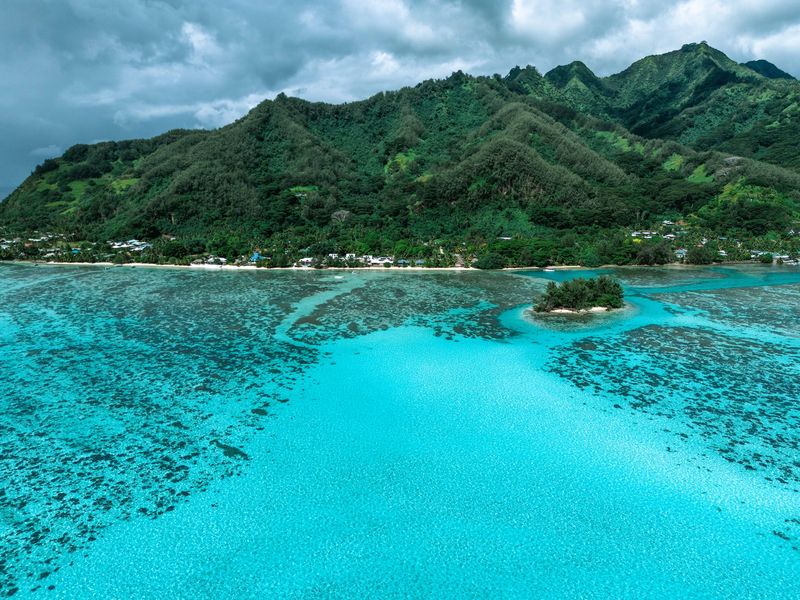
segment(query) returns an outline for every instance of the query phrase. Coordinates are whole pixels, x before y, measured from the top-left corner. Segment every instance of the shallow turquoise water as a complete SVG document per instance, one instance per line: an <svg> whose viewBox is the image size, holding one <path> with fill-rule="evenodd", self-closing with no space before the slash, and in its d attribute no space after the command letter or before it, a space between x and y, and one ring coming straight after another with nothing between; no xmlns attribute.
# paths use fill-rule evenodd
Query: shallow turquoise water
<svg viewBox="0 0 800 600"><path fill-rule="evenodd" d="M52 268L5 265L0 267L0 482L0 593L52 598L473 597L800 597L800 388L800 272L786 268L619 269L631 306L625 313L587 322L531 318L523 308L549 277L572 277L582 273L212 273L135 269Z"/></svg>

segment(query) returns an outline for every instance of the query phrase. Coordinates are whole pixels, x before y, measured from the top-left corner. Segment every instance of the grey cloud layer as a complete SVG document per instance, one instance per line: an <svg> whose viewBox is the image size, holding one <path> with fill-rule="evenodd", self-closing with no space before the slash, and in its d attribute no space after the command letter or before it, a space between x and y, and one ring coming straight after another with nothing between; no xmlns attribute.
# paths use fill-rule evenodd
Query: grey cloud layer
<svg viewBox="0 0 800 600"><path fill-rule="evenodd" d="M657 0L448 0L295 0L283 3L257 0L4 0L0 6L0 116L0 186L19 182L44 157L55 154L73 143L113 138L148 136L173 127L216 127L237 118L260 100L282 91L315 100L344 101L461 70L478 74L503 73L516 64L534 64L542 70L579 58L600 74L617 71L644 55L671 50L689 41L705 40L739 60L765 58L796 75L800 74L800 4L795 0L680 0L668 4Z"/></svg>

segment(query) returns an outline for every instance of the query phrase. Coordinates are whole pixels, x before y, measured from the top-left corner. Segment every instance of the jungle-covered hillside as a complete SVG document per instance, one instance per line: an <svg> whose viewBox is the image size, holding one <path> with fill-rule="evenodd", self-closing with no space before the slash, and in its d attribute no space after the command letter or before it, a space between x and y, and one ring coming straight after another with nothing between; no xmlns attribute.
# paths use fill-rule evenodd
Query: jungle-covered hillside
<svg viewBox="0 0 800 600"><path fill-rule="evenodd" d="M505 263L540 263L587 259L563 254L564 243L576 245L595 262L624 262L631 252L628 231L669 220L699 231L744 237L789 236L800 205L800 84L769 64L740 65L701 42L664 55L647 57L617 75L599 79L582 62L556 68L543 76L533 67L515 68L506 76L474 77L461 73L343 105L314 103L281 95L258 105L240 120L217 130L173 130L155 138L73 146L60 157L44 161L0 206L0 226L8 232L59 231L77 240L156 239L173 236L187 245L225 254L245 254L255 247L338 252L414 252L442 240L490 253L503 244L525 247Z"/></svg>

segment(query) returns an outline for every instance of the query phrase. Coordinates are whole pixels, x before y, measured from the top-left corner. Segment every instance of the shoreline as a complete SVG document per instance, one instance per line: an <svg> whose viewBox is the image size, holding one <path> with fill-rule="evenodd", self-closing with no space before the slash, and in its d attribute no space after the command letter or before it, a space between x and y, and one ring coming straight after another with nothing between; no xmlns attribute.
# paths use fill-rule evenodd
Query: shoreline
<svg viewBox="0 0 800 600"><path fill-rule="evenodd" d="M539 315L585 315L592 314L611 313L617 311L624 310L624 307L618 308L608 308L601 306L594 306L587 309L580 309L558 308L548 311L534 312Z"/></svg>
<svg viewBox="0 0 800 600"><path fill-rule="evenodd" d="M619 268L615 265L606 265L602 267L586 267L579 265L562 265L543 267L507 267L500 269L480 269L472 267L428 267L420 266L390 267L372 266L350 267L338 267L334 266L318 268L310 267L257 267L253 265L175 265L152 263L137 263L85 262L42 261L24 260L4 261L13 264L40 266L80 266L84 267L125 268L188 269L210 271L257 271L261 272L282 271L310 272L315 271L364 271L397 272L409 271L418 272L434 271L463 272L512 272L524 271L545 272L561 270L586 270L598 268Z"/></svg>
<svg viewBox="0 0 800 600"><path fill-rule="evenodd" d="M201 271L256 271L260 272L281 271L308 272L333 271L351 271L355 272L362 271L396 272L411 271L417 272L426 271L446 271L463 272L470 271L477 272L481 270L469 267L423 267L419 266L397 267L388 268L375 266L355 267L326 267L322 268L306 267L279 267L269 268L252 265L174 265L151 263L127 263L117 264L109 262L71 262L41 261L18 261L4 261L13 264L36 266L66 266L116 268L134 268L138 267L150 269L187 269Z"/></svg>
<svg viewBox="0 0 800 600"><path fill-rule="evenodd" d="M36 266L60 266L122 268L173 269L190 269L200 271L257 271L261 272L280 271L308 272L317 271L332 271L413 272L503 272L507 273L522 272L552 272L556 271L643 268L690 268L731 265L754 264L753 261L734 261L709 265L697 265L682 263L668 263L661 265L604 265L596 267L589 267L578 265L556 265L544 267L509 267L485 270L472 267L426 267L422 266L388 267L374 266L352 267L277 267L269 268L252 265L175 265L151 263L125 263L117 264L110 262L71 262L14 260L12 261L0 261L2 263Z"/></svg>
<svg viewBox="0 0 800 600"><path fill-rule="evenodd" d="M543 325L561 318L561 323L565 319L569 322L578 323L593 323L598 319L602 320L608 317L632 316L637 310L636 304L626 300L622 307L609 309L601 306L596 306L589 309L577 310L562 308L544 312L536 312L533 306L529 305L524 306L521 313L523 320L531 324Z"/></svg>

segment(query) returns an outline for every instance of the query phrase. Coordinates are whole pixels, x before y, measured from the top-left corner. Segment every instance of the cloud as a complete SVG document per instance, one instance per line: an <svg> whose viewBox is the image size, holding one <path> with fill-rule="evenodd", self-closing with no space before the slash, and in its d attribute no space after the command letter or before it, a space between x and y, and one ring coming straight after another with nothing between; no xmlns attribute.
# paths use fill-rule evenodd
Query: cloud
<svg viewBox="0 0 800 600"><path fill-rule="evenodd" d="M563 41L579 32L587 23L587 12L582 5L558 0L545 0L537 2L532 2L528 0L513 0L510 17L511 26L517 34L531 42L550 44Z"/></svg>
<svg viewBox="0 0 800 600"><path fill-rule="evenodd" d="M63 153L63 149L59 146L52 144L47 146L36 148L30 151L30 156L37 158L52 158L60 155Z"/></svg>
<svg viewBox="0 0 800 600"><path fill-rule="evenodd" d="M103 0L5 0L0 5L0 124L0 184L19 182L48 151L92 140L150 136L174 127L219 127L239 117L257 103L280 92L322 101L343 102L461 70L477 74L505 73L515 65L535 64L542 72L579 58L601 75L617 71L642 56L678 48L686 42L705 40L740 61L763 57L800 76L800 4L795 0L679 0L669 3L653 0L299 0L288 3L254 0L128 0L114 3Z"/></svg>
<svg viewBox="0 0 800 600"><path fill-rule="evenodd" d="M197 127L210 128L217 128L230 123L241 116L254 107L266 97L274 94L266 92L259 94L250 94L244 97L236 99L223 99L182 104L132 104L121 109L114 114L114 122L123 127L128 127L137 122L190 115L195 119Z"/></svg>
<svg viewBox="0 0 800 600"><path fill-rule="evenodd" d="M686 0L665 4L662 10L645 10L645 3L639 0L626 19L613 29L590 39L583 45L587 57L586 62L591 63L602 72L618 70L635 57L673 50L690 41L706 41L738 61L766 58L795 73L800 73L800 61L796 52L791 56L790 48L798 46L787 27L800 25L800 4L785 0L741 0L737 2L718 0ZM777 40L771 47L761 42L769 39Z"/></svg>

